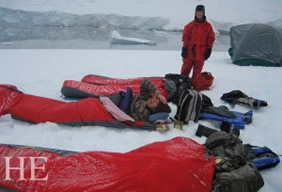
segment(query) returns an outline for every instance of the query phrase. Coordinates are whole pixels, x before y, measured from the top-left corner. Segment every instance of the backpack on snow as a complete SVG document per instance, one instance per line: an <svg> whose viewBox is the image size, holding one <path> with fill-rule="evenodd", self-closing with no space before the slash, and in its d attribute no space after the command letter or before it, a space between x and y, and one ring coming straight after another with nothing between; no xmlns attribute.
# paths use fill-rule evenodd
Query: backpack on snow
<svg viewBox="0 0 282 192"><path fill-rule="evenodd" d="M193 82L193 89L197 91L208 90L209 90L213 83L214 79L213 75L209 72L202 72L200 76Z"/></svg>
<svg viewBox="0 0 282 192"><path fill-rule="evenodd" d="M254 163L250 158L250 153L249 149L237 136L220 131L215 133L211 134L206 141L205 145L207 149L209 155L215 156L216 160L216 164L215 173L213 181L213 191L216 192L257 192L264 184L263 178L256 167Z"/></svg>
<svg viewBox="0 0 282 192"><path fill-rule="evenodd" d="M170 90L166 90L169 92L169 96L168 96L167 100L172 102L173 103L177 105L179 98L183 90L187 89L191 89L192 87L192 79L185 75L169 73L165 75L165 80L173 82L174 86L175 86L175 90L174 91ZM167 84L166 85L167 87Z"/></svg>
<svg viewBox="0 0 282 192"><path fill-rule="evenodd" d="M195 122L199 121L198 120L202 105L202 95L201 93L194 90L188 89L184 89L180 95L177 106L177 111L175 117L176 120L184 122L187 122L191 120Z"/></svg>

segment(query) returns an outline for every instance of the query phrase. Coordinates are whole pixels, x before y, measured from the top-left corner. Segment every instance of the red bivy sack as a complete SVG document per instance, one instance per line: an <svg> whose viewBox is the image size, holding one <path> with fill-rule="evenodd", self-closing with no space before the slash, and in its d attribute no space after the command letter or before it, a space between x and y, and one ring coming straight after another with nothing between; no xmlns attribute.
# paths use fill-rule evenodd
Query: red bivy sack
<svg viewBox="0 0 282 192"><path fill-rule="evenodd" d="M210 192L212 187L212 182L215 166L215 160L213 156L207 156L205 147L188 138L178 137L167 141L157 142L139 148L126 153L102 152L91 152L75 153L64 155L48 150L7 145L0 145L0 187L22 191L69 192L81 191L96 192L123 192L127 191L144 192L154 192L158 191L165 192ZM20 170L14 170L8 169L10 175L7 175L7 161L10 167L23 169L23 176L20 180ZM24 160L22 165L20 165L20 158Z"/></svg>
<svg viewBox="0 0 282 192"><path fill-rule="evenodd" d="M13 118L20 120L26 121L32 123L38 123L51 122L68 125L75 126L83 126L94 125L107 127L124 128L142 128L142 130L156 130L156 125L146 122L141 121L135 122L129 122L127 121L121 122L115 119L106 109L99 99L95 98L88 98L73 102L65 102L47 98L21 93L23 92L18 91L16 87L11 85L0 85L0 115L11 114Z"/></svg>

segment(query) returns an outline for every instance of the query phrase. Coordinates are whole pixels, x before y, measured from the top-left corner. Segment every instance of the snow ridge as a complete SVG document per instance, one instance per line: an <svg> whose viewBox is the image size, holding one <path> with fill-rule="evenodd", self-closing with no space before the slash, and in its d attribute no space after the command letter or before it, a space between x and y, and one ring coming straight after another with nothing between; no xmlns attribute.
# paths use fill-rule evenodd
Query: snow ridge
<svg viewBox="0 0 282 192"><path fill-rule="evenodd" d="M126 29L150 29L161 30L169 23L169 19L160 17L152 17L130 16L124 16L116 14L89 14L79 15L68 13L54 11L42 12L29 11L17 10L9 9L0 7L0 25L4 27L30 27L37 26L60 27L85 27L104 28L115 29L113 28Z"/></svg>

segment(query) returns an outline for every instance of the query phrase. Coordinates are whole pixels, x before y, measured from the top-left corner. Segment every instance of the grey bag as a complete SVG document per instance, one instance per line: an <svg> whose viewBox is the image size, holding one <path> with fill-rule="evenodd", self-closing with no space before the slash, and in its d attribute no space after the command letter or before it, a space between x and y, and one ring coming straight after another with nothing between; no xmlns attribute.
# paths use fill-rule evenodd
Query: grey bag
<svg viewBox="0 0 282 192"><path fill-rule="evenodd" d="M248 163L242 167L239 168L229 172L225 172L217 173L216 174L214 182L214 192L257 192L264 184L264 182L260 174L257 169L256 169L252 163Z"/></svg>
<svg viewBox="0 0 282 192"><path fill-rule="evenodd" d="M264 184L263 180L259 172L249 157L249 151L248 149L237 136L223 132L216 132L209 136L205 144L209 154L215 156L217 162L216 167L214 180L213 185L214 192L255 192L259 190Z"/></svg>

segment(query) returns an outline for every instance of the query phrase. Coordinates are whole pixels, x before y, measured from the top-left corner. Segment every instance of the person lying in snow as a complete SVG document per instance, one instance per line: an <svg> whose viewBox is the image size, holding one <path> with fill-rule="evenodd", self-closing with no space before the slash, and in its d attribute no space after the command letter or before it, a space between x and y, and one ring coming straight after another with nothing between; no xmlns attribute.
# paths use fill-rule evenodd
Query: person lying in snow
<svg viewBox="0 0 282 192"><path fill-rule="evenodd" d="M131 88L127 86L126 92L122 91L104 97L100 97L101 102L107 97L118 107L125 113L129 115L132 120L136 122L141 121L148 122L156 124L158 131L167 131L169 128L167 124L168 123L167 119L171 110L164 95L159 92L156 87L151 81L147 79L143 79L140 84L140 90L138 95L133 96L133 92Z"/></svg>
<svg viewBox="0 0 282 192"><path fill-rule="evenodd" d="M129 128L140 128L150 130L156 130L157 126L147 122L150 114L158 112L157 110L162 105L158 104L166 101L155 89L155 88L151 83L145 80L140 87L142 91L141 95L133 98L132 106L134 106L132 111L133 113L132 117L137 117L136 120L130 117L111 102L112 106L116 107L114 112L111 106L107 107L102 101L101 103L102 98L89 98L74 102L64 102L52 99L22 93L14 85L0 85L0 115L11 114L13 118L26 121L32 123L38 123L51 122L68 125L77 126L97 125L106 127ZM155 94L161 101L160 103L157 98L152 99ZM170 107L166 104L164 104L169 111L170 113ZM117 114L119 118L118 118L113 114Z"/></svg>
<svg viewBox="0 0 282 192"><path fill-rule="evenodd" d="M149 116L154 113L163 112L170 113L171 111L170 107L167 104L166 98L161 94L159 92L154 85L150 80L145 79L141 81L140 90L140 94L139 96L135 96L133 97L130 105L129 114L135 121L147 121Z"/></svg>

